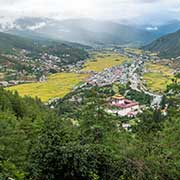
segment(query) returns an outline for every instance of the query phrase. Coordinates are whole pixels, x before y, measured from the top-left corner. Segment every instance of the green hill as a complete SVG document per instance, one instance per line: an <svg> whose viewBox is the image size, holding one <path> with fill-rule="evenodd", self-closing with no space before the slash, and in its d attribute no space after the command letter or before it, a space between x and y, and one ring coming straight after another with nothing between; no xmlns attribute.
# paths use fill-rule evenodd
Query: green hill
<svg viewBox="0 0 180 180"><path fill-rule="evenodd" d="M66 59L66 63L69 64L73 63L79 60L82 60L88 57L88 53L86 51L87 46L84 46L80 44L75 43L71 43L62 41L58 41L46 39L36 40L28 38L24 38L19 36L9 34L0 32L0 54L4 53L8 54L12 54L16 53L16 55L19 51L17 50L21 50L24 49L29 51L29 56L33 58L38 58L40 57L42 53L46 53L52 55L60 57L64 57L64 53L65 55L69 55Z"/></svg>
<svg viewBox="0 0 180 180"><path fill-rule="evenodd" d="M27 39L13 35L12 35L5 33L0 32L0 51L7 52L9 52L13 49L11 48L24 49L31 49L33 47L33 43L36 43L32 41L33 40Z"/></svg>
<svg viewBox="0 0 180 180"><path fill-rule="evenodd" d="M152 51L159 52L160 57L165 58L174 58L180 56L180 30L177 31L177 32L166 35L154 41L148 45L143 47L143 49Z"/></svg>

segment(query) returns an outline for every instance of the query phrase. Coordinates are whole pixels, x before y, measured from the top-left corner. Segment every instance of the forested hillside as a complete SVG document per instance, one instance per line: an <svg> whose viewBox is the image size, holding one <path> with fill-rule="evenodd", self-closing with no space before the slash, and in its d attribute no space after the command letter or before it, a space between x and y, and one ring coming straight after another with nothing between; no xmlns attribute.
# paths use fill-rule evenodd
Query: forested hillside
<svg viewBox="0 0 180 180"><path fill-rule="evenodd" d="M84 50L89 47L81 45L76 43L72 43L60 41L48 40L49 39L36 40L27 38L23 38L18 36L12 35L5 33L0 32L0 53L13 54L18 54L20 50L27 50L28 52L28 56L32 57L33 58L39 58L42 54L47 53L54 56L62 57L65 55L69 55L67 58L66 56L67 62L71 63L84 59L88 57L88 53Z"/></svg>
<svg viewBox="0 0 180 180"><path fill-rule="evenodd" d="M87 50L89 47L80 44L61 41L58 41L46 39L37 40L25 38L4 33L0 33L0 66L2 77L1 75L1 80L7 80L5 81L14 80L19 80L24 82L24 80L37 81L42 75L46 75L50 73L54 73L63 71L68 69L68 66L71 65L70 67L75 66L81 61L81 63L90 56Z"/></svg>
<svg viewBox="0 0 180 180"><path fill-rule="evenodd" d="M149 51L159 52L159 55L164 58L174 58L180 56L180 30L176 32L171 34L166 35L154 41L150 44L144 47L145 50L151 50Z"/></svg>
<svg viewBox="0 0 180 180"><path fill-rule="evenodd" d="M176 93L180 91L179 84L175 81L168 88L167 92L171 92L165 96L162 105L162 110L165 104L169 104L168 116L163 116L160 109L155 110L151 109L147 109L144 113L135 118L131 131L127 131L121 127L121 124L128 121L128 118L124 118L108 115L104 110L104 97L115 94L110 87L99 88L95 87L90 90L84 90L78 89L61 100L54 105L55 109L50 109L42 104L39 99L34 100L28 97L21 98L17 93L13 94L2 89L0 91L0 179L5 180L9 178L20 180L25 179L32 180L49 180L88 179L95 180L100 179L104 180L127 179L135 180L139 179L144 180L152 180L156 179L161 180L169 179L178 180L180 176L180 158L179 156L180 144L179 140L180 126L179 95ZM83 101L78 101L80 95ZM73 96L77 101L72 101Z"/></svg>
<svg viewBox="0 0 180 180"><path fill-rule="evenodd" d="M5 52L11 51L13 49L11 48L24 49L32 49L33 45L33 41L29 39L27 39L20 37L12 35L5 33L0 32L0 51L2 52L6 51Z"/></svg>

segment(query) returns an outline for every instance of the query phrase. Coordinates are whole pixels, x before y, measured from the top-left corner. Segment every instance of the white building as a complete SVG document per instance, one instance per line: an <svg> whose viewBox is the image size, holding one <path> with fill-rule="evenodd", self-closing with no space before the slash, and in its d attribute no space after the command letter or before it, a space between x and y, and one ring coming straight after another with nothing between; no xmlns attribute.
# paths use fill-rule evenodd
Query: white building
<svg viewBox="0 0 180 180"><path fill-rule="evenodd" d="M139 103L138 102L134 102L125 98L124 97L120 95L115 95L117 96L113 96L110 104L111 105L111 109L108 109L107 112L110 113L116 114L120 116L127 116L132 117L137 115L140 109Z"/></svg>

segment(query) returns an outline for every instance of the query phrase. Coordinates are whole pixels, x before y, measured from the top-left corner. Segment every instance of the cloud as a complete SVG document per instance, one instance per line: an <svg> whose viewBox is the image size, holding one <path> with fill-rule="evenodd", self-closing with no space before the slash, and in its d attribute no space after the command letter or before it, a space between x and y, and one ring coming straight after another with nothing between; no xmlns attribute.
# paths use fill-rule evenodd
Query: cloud
<svg viewBox="0 0 180 180"><path fill-rule="evenodd" d="M156 26L154 27L147 27L146 30L149 31L157 31L158 29L158 27Z"/></svg>
<svg viewBox="0 0 180 180"><path fill-rule="evenodd" d="M0 0L0 16L8 17L8 16L12 18L24 16L42 16L59 19L70 18L79 18L83 17L105 20L123 21L139 23L145 23L150 22L156 24L174 19L180 18L179 8L180 8L180 0Z"/></svg>
<svg viewBox="0 0 180 180"><path fill-rule="evenodd" d="M153 3L161 1L162 0L136 0L142 3Z"/></svg>
<svg viewBox="0 0 180 180"><path fill-rule="evenodd" d="M180 6L175 8L170 9L170 11L174 12L175 13L180 13Z"/></svg>

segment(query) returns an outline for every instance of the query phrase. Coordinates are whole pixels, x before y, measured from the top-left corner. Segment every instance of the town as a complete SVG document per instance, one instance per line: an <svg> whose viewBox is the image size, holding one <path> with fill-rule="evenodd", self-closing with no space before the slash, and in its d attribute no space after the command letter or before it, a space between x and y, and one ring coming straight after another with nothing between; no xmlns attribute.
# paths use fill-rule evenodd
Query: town
<svg viewBox="0 0 180 180"><path fill-rule="evenodd" d="M62 72L69 72L79 74L88 74L88 76L84 82L80 85L74 87L74 90L78 88L87 88L95 86L102 87L110 85L117 83L124 85L128 85L130 89L146 94L152 97L151 107L159 107L160 103L162 99L162 94L156 93L149 90L146 85L146 81L144 80L143 75L150 71L146 68L146 64L150 62L155 63L163 62L165 66L166 65L171 67L175 65L171 61L164 59L164 61L160 61L158 56L149 52L144 51L136 52L141 50L128 49L120 47L91 49L91 52L105 52L114 53L118 54L127 58L123 63L112 66L113 67L106 68L102 71L98 72L92 70L88 71L84 70L84 67L86 63L86 60L80 60L73 64L67 64L61 63L71 56L68 54L64 54L61 58L57 56L46 53L41 54L39 58L34 59L28 56L29 52L25 50L20 51L19 56L2 54L5 57L11 59L15 59L23 63L24 67L28 67L28 70L22 66L19 71L14 71L10 69L8 65L2 66L1 69L10 74L12 78L16 76L16 79L12 79L0 81L0 86L6 87L21 84L25 84L35 82L46 82L49 74L57 73ZM107 111L120 116L135 116L142 111L139 102L134 102L123 97L121 97L124 103L117 103L111 102L112 106L111 105ZM54 100L57 101L58 97L48 100L50 105ZM174 71L174 73L178 70L179 66L177 66ZM114 100L120 98L118 95ZM135 111L133 110L134 106L136 108Z"/></svg>

